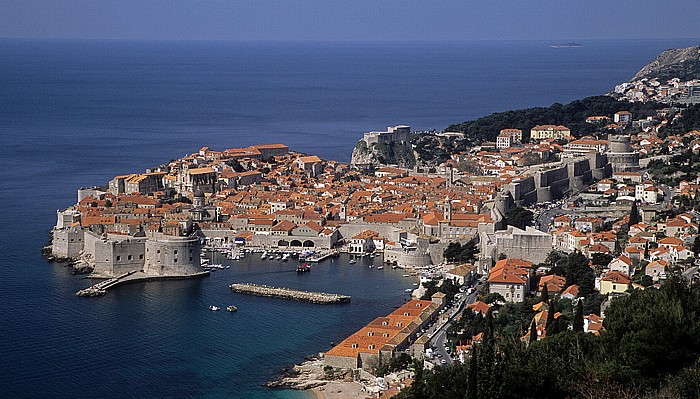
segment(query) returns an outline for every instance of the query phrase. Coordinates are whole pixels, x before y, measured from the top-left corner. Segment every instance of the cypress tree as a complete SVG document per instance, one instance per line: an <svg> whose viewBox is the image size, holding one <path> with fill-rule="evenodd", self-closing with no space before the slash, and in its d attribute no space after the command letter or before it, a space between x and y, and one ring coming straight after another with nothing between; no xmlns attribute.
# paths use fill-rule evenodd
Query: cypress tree
<svg viewBox="0 0 700 399"><path fill-rule="evenodd" d="M475 345L473 345L469 366L468 373L468 388L466 398L469 399L478 399L477 392L477 368L478 370L477 361L477 349Z"/></svg>
<svg viewBox="0 0 700 399"><path fill-rule="evenodd" d="M537 330L535 320L533 319L531 323L530 331L530 335L529 344L531 344L537 341Z"/></svg>
<svg viewBox="0 0 700 399"><path fill-rule="evenodd" d="M582 299L579 298L579 299L577 303L576 311L574 316L572 328L574 332L583 332L584 330L583 308Z"/></svg>
<svg viewBox="0 0 700 399"><path fill-rule="evenodd" d="M546 283L545 282L544 286L541 291L541 302L548 302L549 300L548 288Z"/></svg>
<svg viewBox="0 0 700 399"><path fill-rule="evenodd" d="M548 337L553 335L556 333L555 328L556 328L554 320L554 316L555 310L552 302L550 301L545 329Z"/></svg>
<svg viewBox="0 0 700 399"><path fill-rule="evenodd" d="M628 224L628 227L636 224L640 221L638 209L636 201L634 201L631 208L630 216Z"/></svg>

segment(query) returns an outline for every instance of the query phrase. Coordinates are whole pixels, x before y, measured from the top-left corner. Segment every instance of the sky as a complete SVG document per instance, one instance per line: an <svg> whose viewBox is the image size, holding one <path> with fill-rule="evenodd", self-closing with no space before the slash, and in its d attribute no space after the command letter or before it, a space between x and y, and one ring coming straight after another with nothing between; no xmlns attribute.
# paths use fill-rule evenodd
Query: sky
<svg viewBox="0 0 700 399"><path fill-rule="evenodd" d="M399 1L377 0L224 0L220 1L146 0L0 0L0 37L21 38L65 38L143 40L222 40L245 41L420 41L519 40L647 39L652 38L700 38L700 0L403 0Z"/></svg>

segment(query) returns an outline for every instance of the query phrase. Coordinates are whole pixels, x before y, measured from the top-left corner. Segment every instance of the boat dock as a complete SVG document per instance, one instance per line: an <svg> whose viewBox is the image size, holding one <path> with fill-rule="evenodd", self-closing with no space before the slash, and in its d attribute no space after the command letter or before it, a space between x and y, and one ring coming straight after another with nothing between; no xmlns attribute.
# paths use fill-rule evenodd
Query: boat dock
<svg viewBox="0 0 700 399"><path fill-rule="evenodd" d="M235 283L230 285L231 290L238 293L260 296L295 300L320 304L329 304L350 303L351 297L347 295L303 291L280 287L274 287L249 283Z"/></svg>
<svg viewBox="0 0 700 399"><path fill-rule="evenodd" d="M306 258L306 262L312 262L317 263L327 259L333 257L339 256L339 252L336 250L323 250L325 251L320 251L319 253L312 255Z"/></svg>

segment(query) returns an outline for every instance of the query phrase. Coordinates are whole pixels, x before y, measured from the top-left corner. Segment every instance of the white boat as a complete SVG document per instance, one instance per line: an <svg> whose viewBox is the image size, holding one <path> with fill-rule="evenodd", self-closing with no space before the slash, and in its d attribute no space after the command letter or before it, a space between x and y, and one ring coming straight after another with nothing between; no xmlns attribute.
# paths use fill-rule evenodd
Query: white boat
<svg viewBox="0 0 700 399"><path fill-rule="evenodd" d="M369 265L369 267L370 269L374 267L373 265Z"/></svg>
<svg viewBox="0 0 700 399"><path fill-rule="evenodd" d="M349 261L349 264L355 264L356 262L356 260L352 259Z"/></svg>
<svg viewBox="0 0 700 399"><path fill-rule="evenodd" d="M212 305L208 308L212 311L216 311L220 310L220 308L214 305Z"/></svg>
<svg viewBox="0 0 700 399"><path fill-rule="evenodd" d="M385 268L382 266L377 267L378 270L381 270Z"/></svg>
<svg viewBox="0 0 700 399"><path fill-rule="evenodd" d="M282 258L282 262L283 261L285 262L289 260L290 256L289 254L285 253Z"/></svg>
<svg viewBox="0 0 700 399"><path fill-rule="evenodd" d="M406 293L411 292L414 290L410 288L406 289L405 292L408 292Z"/></svg>
<svg viewBox="0 0 700 399"><path fill-rule="evenodd" d="M228 305L230 306L227 306L227 311L232 312L233 312L237 311L237 307L232 305Z"/></svg>

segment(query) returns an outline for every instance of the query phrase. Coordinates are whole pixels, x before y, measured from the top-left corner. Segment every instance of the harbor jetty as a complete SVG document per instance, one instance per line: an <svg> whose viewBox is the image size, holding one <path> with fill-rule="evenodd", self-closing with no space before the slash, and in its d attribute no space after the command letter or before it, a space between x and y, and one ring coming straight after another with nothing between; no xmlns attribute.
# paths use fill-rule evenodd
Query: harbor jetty
<svg viewBox="0 0 700 399"><path fill-rule="evenodd" d="M179 280L209 276L209 271L204 271L188 275L150 275L140 271L133 270L118 276L97 283L89 287L76 292L76 296L81 297L95 297L102 296L107 294L107 290L126 283L142 282L166 280Z"/></svg>
<svg viewBox="0 0 700 399"><path fill-rule="evenodd" d="M274 287L249 283L235 283L230 285L231 290L238 293L260 296L287 299L322 304L329 304L350 303L351 297L347 295L303 291L280 287Z"/></svg>
<svg viewBox="0 0 700 399"><path fill-rule="evenodd" d="M310 262L317 263L321 262L329 258L334 257L338 257L340 253L336 250L325 250L316 253L310 256L306 257L306 262Z"/></svg>

